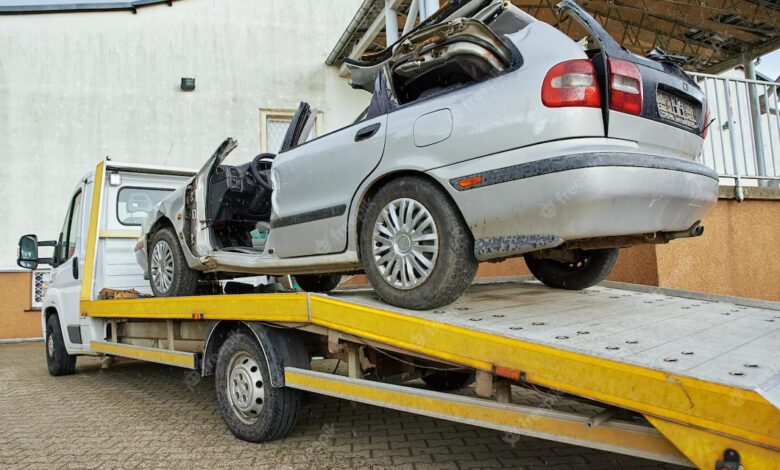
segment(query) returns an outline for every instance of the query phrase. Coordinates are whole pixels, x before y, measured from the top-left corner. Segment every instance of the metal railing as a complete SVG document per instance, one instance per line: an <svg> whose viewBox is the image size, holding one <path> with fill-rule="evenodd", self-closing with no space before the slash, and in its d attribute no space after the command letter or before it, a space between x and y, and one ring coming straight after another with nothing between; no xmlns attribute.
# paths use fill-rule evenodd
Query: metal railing
<svg viewBox="0 0 780 470"><path fill-rule="evenodd" d="M743 185L776 186L780 181L780 100L778 96L778 87L780 83L695 73L691 73L707 97L710 124L703 151L703 159L705 164L715 169L722 178L733 179L740 199Z"/></svg>

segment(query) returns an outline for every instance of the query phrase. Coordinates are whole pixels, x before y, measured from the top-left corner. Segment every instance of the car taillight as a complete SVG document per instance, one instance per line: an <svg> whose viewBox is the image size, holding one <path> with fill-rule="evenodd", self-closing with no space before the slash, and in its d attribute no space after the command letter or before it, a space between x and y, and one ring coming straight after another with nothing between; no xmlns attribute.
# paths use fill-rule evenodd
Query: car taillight
<svg viewBox="0 0 780 470"><path fill-rule="evenodd" d="M547 74L542 85L542 101L546 107L601 107L601 98L594 66L588 59L579 59L556 64Z"/></svg>
<svg viewBox="0 0 780 470"><path fill-rule="evenodd" d="M706 99L703 102L704 114L703 127L702 134L701 134L703 139L706 139L708 131L709 125L709 108Z"/></svg>
<svg viewBox="0 0 780 470"><path fill-rule="evenodd" d="M608 58L610 87L610 109L617 111L635 115L640 115L642 111L643 100L642 81L640 72L636 64L624 60Z"/></svg>

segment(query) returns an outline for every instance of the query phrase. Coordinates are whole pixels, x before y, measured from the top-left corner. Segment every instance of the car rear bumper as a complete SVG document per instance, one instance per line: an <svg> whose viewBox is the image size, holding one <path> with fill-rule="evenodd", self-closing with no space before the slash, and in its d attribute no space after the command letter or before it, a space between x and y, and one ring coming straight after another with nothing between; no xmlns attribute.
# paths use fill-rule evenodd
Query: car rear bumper
<svg viewBox="0 0 780 470"><path fill-rule="evenodd" d="M489 169L486 159L499 158L505 162L505 155L485 157L451 167L437 169L429 172L446 186L462 213L475 238L475 254L481 260L505 257L557 246L566 241L600 237L686 230L702 219L717 200L718 182L717 174L710 168L687 160L634 153L597 151L564 155ZM475 178L481 182L465 188L459 186L461 178ZM477 171L469 171L469 164Z"/></svg>

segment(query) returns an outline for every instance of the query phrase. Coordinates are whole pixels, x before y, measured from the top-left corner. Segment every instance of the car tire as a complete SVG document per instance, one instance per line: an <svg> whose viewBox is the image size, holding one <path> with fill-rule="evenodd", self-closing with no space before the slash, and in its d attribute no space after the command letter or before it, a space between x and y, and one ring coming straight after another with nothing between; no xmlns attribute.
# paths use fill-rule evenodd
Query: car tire
<svg viewBox="0 0 780 470"><path fill-rule="evenodd" d="M229 429L236 437L245 441L257 443L270 441L282 437L291 431L295 424L302 400L302 392L286 387L272 387L268 367L263 350L257 339L251 332L244 330L237 330L230 334L218 352L215 374L215 383L217 402L223 419Z"/></svg>
<svg viewBox="0 0 780 470"><path fill-rule="evenodd" d="M588 250L577 250L578 259L576 263L559 261L551 259L539 259L530 254L525 256L526 264L533 275L540 281L550 287L571 290L581 290L592 286L604 280L610 273L616 264L619 253L619 248Z"/></svg>
<svg viewBox="0 0 780 470"><path fill-rule="evenodd" d="M475 379L475 375L473 372L461 371L437 371L429 375L422 377L422 379L429 388L436 391L450 391L462 388L472 383Z"/></svg>
<svg viewBox="0 0 780 470"><path fill-rule="evenodd" d="M335 289L341 281L342 275L335 275L325 274L323 275L298 275L294 276L296 281L301 289L307 292L318 293L326 293Z"/></svg>
<svg viewBox="0 0 780 470"><path fill-rule="evenodd" d="M65 346L60 323L57 314L52 314L47 318L46 325L46 355L48 371L53 376L62 376L72 374L75 368L77 356L68 354Z"/></svg>
<svg viewBox="0 0 780 470"><path fill-rule="evenodd" d="M392 181L381 188L369 202L360 230L359 251L365 273L379 297L390 304L404 308L419 310L433 309L452 303L470 286L478 266L474 253L474 240L459 211L444 191L434 183L422 177L404 177ZM402 224L397 215L402 212L407 219ZM402 268L411 265L411 276ZM375 232L383 241L376 241ZM428 264L422 261L418 254L426 259ZM392 265L388 259L396 257ZM389 216L391 210L396 217Z"/></svg>
<svg viewBox="0 0 780 470"><path fill-rule="evenodd" d="M148 264L150 284L155 297L163 297L191 296L196 294L198 287L198 272L189 267L174 231L171 227L165 227L155 232L151 238Z"/></svg>

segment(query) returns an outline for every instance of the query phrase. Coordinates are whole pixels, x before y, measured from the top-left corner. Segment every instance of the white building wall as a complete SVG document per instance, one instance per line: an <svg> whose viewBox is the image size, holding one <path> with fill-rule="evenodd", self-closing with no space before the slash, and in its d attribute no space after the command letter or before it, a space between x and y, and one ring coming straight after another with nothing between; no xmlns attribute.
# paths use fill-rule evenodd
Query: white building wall
<svg viewBox="0 0 780 470"><path fill-rule="evenodd" d="M43 239L56 239L71 192L78 179L108 154L112 160L199 167L227 135L239 139L239 146L229 160L242 163L259 153L259 108L295 108L302 99L323 111L323 129L328 132L352 121L367 104L369 94L352 90L334 68L323 63L362 0L181 0L172 4L139 8L138 13L110 12L0 16L0 222L0 269L14 268L18 236L33 232ZM195 77L196 91L180 92L180 77Z"/></svg>

